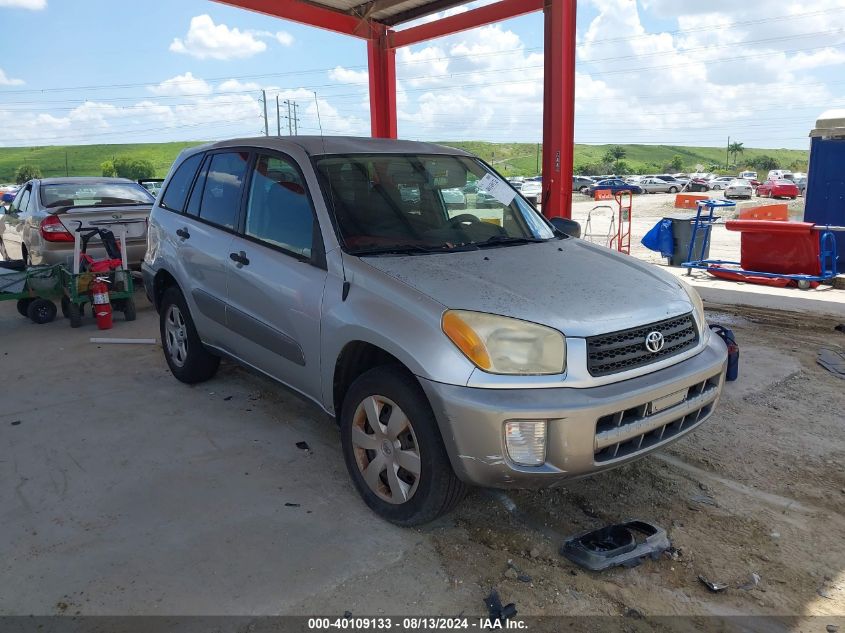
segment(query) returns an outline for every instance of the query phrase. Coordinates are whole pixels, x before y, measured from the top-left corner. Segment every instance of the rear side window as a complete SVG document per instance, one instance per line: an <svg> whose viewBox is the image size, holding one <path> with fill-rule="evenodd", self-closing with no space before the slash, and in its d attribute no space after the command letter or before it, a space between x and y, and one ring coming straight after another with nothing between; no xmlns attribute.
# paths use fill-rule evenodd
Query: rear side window
<svg viewBox="0 0 845 633"><path fill-rule="evenodd" d="M297 169L286 159L269 156L259 156L254 169L246 217L245 231L246 235L298 255L310 258L312 247L314 223L314 216L304 183Z"/></svg>
<svg viewBox="0 0 845 633"><path fill-rule="evenodd" d="M173 211L182 212L184 211L186 199L198 167L202 159L202 154L196 154L188 158L178 167L162 197L161 202L161 206Z"/></svg>
<svg viewBox="0 0 845 633"><path fill-rule="evenodd" d="M212 155L205 181L200 205L199 216L202 220L230 229L234 229L240 203L242 186L246 174L249 157L249 152L226 152Z"/></svg>

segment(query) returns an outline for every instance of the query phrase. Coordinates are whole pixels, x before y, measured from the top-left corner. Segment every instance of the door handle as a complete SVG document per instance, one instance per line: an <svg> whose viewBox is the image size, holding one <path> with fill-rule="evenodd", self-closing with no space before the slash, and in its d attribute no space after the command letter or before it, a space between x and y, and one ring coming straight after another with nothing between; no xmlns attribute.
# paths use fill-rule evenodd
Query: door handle
<svg viewBox="0 0 845 633"><path fill-rule="evenodd" d="M185 240L190 238L190 234L187 229L178 229L175 234L184 240Z"/></svg>
<svg viewBox="0 0 845 633"><path fill-rule="evenodd" d="M250 262L246 255L245 251L241 251L237 253L230 253L230 259L238 264L239 268L241 266L249 265Z"/></svg>

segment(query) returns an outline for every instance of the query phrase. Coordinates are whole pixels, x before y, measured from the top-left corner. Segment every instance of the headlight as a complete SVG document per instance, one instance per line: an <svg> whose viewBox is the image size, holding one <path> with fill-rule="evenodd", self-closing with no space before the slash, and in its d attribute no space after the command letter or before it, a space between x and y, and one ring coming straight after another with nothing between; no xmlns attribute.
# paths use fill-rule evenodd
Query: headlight
<svg viewBox="0 0 845 633"><path fill-rule="evenodd" d="M681 281L681 285L693 306L694 310L695 318L699 328L699 332L700 340L704 341L710 331L706 321L703 302L697 291L690 285L685 282Z"/></svg>
<svg viewBox="0 0 845 633"><path fill-rule="evenodd" d="M523 374L530 375L563 373L566 366L565 357L566 353L565 338L559 331L544 326L517 319L483 313L458 310L450 310L444 313L442 320L442 330L468 359L485 372L500 374Z"/></svg>

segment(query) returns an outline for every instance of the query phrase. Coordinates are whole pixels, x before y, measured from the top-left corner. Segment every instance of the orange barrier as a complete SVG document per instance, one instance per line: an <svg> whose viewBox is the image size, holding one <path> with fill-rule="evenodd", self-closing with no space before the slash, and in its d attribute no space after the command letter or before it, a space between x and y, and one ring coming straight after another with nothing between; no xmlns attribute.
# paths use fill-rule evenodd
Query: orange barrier
<svg viewBox="0 0 845 633"><path fill-rule="evenodd" d="M695 209L699 201L709 199L710 196L706 194L676 194L675 205L674 203L675 208L690 208Z"/></svg>
<svg viewBox="0 0 845 633"><path fill-rule="evenodd" d="M738 216L740 220L758 220L781 221L788 221L788 204L774 204L741 209Z"/></svg>
<svg viewBox="0 0 845 633"><path fill-rule="evenodd" d="M604 189L595 190L594 196L594 200L609 200L614 198L613 194L610 190Z"/></svg>

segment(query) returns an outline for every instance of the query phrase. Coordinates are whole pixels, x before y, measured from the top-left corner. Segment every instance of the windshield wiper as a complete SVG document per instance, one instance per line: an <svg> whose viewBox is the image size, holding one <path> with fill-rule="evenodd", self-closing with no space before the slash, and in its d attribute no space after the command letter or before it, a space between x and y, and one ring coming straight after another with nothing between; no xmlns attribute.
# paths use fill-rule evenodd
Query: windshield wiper
<svg viewBox="0 0 845 633"><path fill-rule="evenodd" d="M516 237L500 235L494 235L486 240L472 243L480 247L504 244L520 244L546 242L546 239L529 237Z"/></svg>

